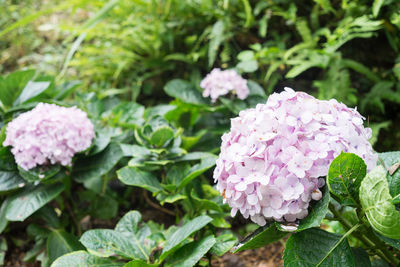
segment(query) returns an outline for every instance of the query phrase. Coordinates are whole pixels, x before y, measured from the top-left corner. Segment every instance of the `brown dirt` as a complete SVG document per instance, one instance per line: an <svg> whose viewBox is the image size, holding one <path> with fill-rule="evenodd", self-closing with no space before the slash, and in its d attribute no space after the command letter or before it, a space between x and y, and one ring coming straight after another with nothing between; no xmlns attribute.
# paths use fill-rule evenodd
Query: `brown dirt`
<svg viewBox="0 0 400 267"><path fill-rule="evenodd" d="M221 257L212 261L212 267L279 267L283 266L283 261L282 259L284 247L280 242L273 243L266 246L258 249L242 251L236 254L228 253Z"/></svg>

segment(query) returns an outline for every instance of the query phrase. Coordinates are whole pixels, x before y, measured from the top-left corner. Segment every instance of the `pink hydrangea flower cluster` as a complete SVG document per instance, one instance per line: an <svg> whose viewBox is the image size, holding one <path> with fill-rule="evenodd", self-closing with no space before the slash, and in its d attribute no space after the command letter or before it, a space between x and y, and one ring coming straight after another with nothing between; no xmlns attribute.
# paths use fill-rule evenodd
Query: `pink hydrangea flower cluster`
<svg viewBox="0 0 400 267"><path fill-rule="evenodd" d="M247 80L242 78L236 71L232 70L222 70L218 68L214 68L201 82L200 86L204 89L203 94L204 97L211 97L212 102L216 102L219 96L225 95L231 92L237 95L240 100L246 99L249 94L249 89L247 85Z"/></svg>
<svg viewBox="0 0 400 267"><path fill-rule="evenodd" d="M285 87L285 91L279 94L275 93L270 96L266 104L259 104L255 108L241 111L238 117L232 119L230 132L222 136L221 152L217 161L214 176L218 189L224 197L224 201L232 207L231 213L234 217L238 210L247 219L250 215L251 220L261 225L265 225L267 220L294 222L307 216L310 200L321 200L322 194L319 189L324 185L325 181L322 177L327 176L330 163L343 151L357 154L365 160L369 171L376 165L377 157L368 141L371 136L371 129L363 127L363 118L356 110L334 100L324 101L319 100L303 92L297 92Z"/></svg>
<svg viewBox="0 0 400 267"><path fill-rule="evenodd" d="M75 153L83 151L89 147L93 138L95 137L94 126L88 118L86 113L75 107L68 108L59 106L53 104L39 103L35 108L20 115L8 124L6 131L6 138L2 145L7 146L12 146L11 150L15 157L16 163L24 169L28 170L39 165L54 164L58 163L64 166L71 165L72 159Z"/></svg>

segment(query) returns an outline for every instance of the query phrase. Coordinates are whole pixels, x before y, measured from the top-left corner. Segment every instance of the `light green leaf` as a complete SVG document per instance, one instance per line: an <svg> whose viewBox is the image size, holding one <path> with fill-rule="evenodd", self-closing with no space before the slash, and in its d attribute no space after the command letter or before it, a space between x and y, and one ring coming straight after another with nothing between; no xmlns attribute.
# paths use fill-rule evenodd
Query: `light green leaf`
<svg viewBox="0 0 400 267"><path fill-rule="evenodd" d="M47 251L49 259L50 264L59 257L66 254L74 251L83 250L84 246L78 241L78 238L64 230L52 230L47 240Z"/></svg>
<svg viewBox="0 0 400 267"><path fill-rule="evenodd" d="M167 260L166 267L191 267L195 265L211 248L216 242L215 238L211 235L204 238L198 241L192 242L183 246L172 254Z"/></svg>
<svg viewBox="0 0 400 267"><path fill-rule="evenodd" d="M4 79L0 79L0 100L3 104L5 106L11 107L13 103L27 83L34 77L35 71L33 70L26 70L24 71L20 71L14 72L10 74Z"/></svg>
<svg viewBox="0 0 400 267"><path fill-rule="evenodd" d="M138 230L138 225L142 218L140 213L139 212L134 210L127 213L123 216L117 224L115 228L115 230L122 233L127 232L132 233L136 233Z"/></svg>
<svg viewBox="0 0 400 267"><path fill-rule="evenodd" d="M230 233L226 234L223 234L217 237L216 240L215 244L213 246L210 251L213 255L214 254L218 256L221 256L230 250L237 242L237 238L234 234Z"/></svg>
<svg viewBox="0 0 400 267"><path fill-rule="evenodd" d="M400 196L400 169L397 169L392 175L388 174L387 179L391 196L394 198L394 201L399 200ZM390 169L390 167L400 162L400 151L396 151L398 152L393 152L379 153L379 157L383 162L385 166L385 168Z"/></svg>
<svg viewBox="0 0 400 267"><path fill-rule="evenodd" d="M279 240L288 234L287 232L279 231L275 223L270 223L260 228L259 228L254 232L248 236L243 240L235 247L234 248L234 253L244 250L259 248L271 243L275 242Z"/></svg>
<svg viewBox="0 0 400 267"><path fill-rule="evenodd" d="M90 254L85 251L77 251L62 256L52 263L51 267L107 267L122 267L124 263L118 262L113 262L112 260L105 258L95 256Z"/></svg>
<svg viewBox="0 0 400 267"><path fill-rule="evenodd" d="M214 157L203 158L200 163L195 165L191 167L188 173L182 180L178 187L178 190L182 188L194 179L209 169L214 166L217 158L216 156L212 156Z"/></svg>
<svg viewBox="0 0 400 267"><path fill-rule="evenodd" d="M125 184L133 186L135 186L143 188L152 192L157 192L162 190L162 188L157 178L150 172L143 171L139 169L136 167L127 166L117 171L117 175L119 179L120 180Z"/></svg>
<svg viewBox="0 0 400 267"><path fill-rule="evenodd" d="M359 201L359 189L361 182L365 176L367 167L363 160L358 156L354 154L350 153L342 153L334 159L331 164L329 170L327 182L331 193L338 197L341 201L341 204L348 205L357 206Z"/></svg>
<svg viewBox="0 0 400 267"><path fill-rule="evenodd" d="M17 172L13 171L0 171L0 192L3 192L12 190L26 186L25 185L25 180L20 177Z"/></svg>
<svg viewBox="0 0 400 267"><path fill-rule="evenodd" d="M257 95L265 98L267 97L265 91L259 84L254 81L248 79L247 84L250 91L250 94L248 95Z"/></svg>
<svg viewBox="0 0 400 267"><path fill-rule="evenodd" d="M12 106L16 106L22 104L31 99L39 95L47 89L51 84L51 82L45 81L36 82L32 81L29 81L24 88L21 93L14 102Z"/></svg>
<svg viewBox="0 0 400 267"><path fill-rule="evenodd" d="M219 49L219 48L225 37L224 38L225 25L223 21L222 20L218 20L213 26L210 35L210 39L208 53L208 64L210 68L214 63Z"/></svg>
<svg viewBox="0 0 400 267"><path fill-rule="evenodd" d="M174 136L174 132L172 128L168 126L163 126L157 129L151 134L150 139L151 144L155 145L157 147L162 147L167 141L171 140Z"/></svg>
<svg viewBox="0 0 400 267"><path fill-rule="evenodd" d="M80 241L86 248L100 256L107 257L116 254L128 259L141 259L147 261L149 257L148 252L144 250L142 244L143 240L139 240L133 233L129 235L114 230L108 229L97 229L91 230L85 232L80 239Z"/></svg>
<svg viewBox="0 0 400 267"><path fill-rule="evenodd" d="M10 197L8 197L1 203L0 210L0 233L2 233L6 227L8 223L8 220L6 218L6 213L8 206L8 205L10 201Z"/></svg>
<svg viewBox="0 0 400 267"><path fill-rule="evenodd" d="M312 228L301 232L294 234L287 240L283 258L285 267L313 267L318 266L325 267L338 266L355 267L354 257L351 249L346 238L337 245L337 243L341 240L341 236L327 232L317 228Z"/></svg>
<svg viewBox="0 0 400 267"><path fill-rule="evenodd" d="M32 188L33 187L26 188L11 198L6 212L6 216L7 220L12 221L22 221L56 197L64 190L64 184L56 183L54 184L40 185L36 187Z"/></svg>
<svg viewBox="0 0 400 267"><path fill-rule="evenodd" d="M389 192L389 187L386 178L387 172L381 165L370 171L361 183L360 192L360 198L361 204L370 224L376 231L384 236L395 239L400 239L400 214L392 203L392 197Z"/></svg>
<svg viewBox="0 0 400 267"><path fill-rule="evenodd" d="M181 227L177 229L167 241L161 254L160 259L163 260L172 253L177 250L180 244L193 233L197 231L205 226L213 220L208 216L204 215L194 218L193 220L189 221L186 223Z"/></svg>

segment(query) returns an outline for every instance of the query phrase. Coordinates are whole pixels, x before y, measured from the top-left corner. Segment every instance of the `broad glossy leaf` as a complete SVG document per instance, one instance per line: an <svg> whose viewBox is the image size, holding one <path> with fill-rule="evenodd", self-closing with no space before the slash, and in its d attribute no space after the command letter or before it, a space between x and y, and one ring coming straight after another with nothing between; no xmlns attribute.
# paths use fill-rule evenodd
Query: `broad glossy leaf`
<svg viewBox="0 0 400 267"><path fill-rule="evenodd" d="M8 220L6 218L6 213L8 206L10 198L11 197L7 197L1 204L0 209L0 233L2 233L6 227L8 223Z"/></svg>
<svg viewBox="0 0 400 267"><path fill-rule="evenodd" d="M215 202L211 200L197 197L195 194L195 190L192 190L191 195L193 202L196 208L196 210L200 211L203 210L214 210L220 212L222 212L222 208Z"/></svg>
<svg viewBox="0 0 400 267"><path fill-rule="evenodd" d="M117 216L118 208L118 203L116 200L109 196L105 195L101 196L102 195L96 195L94 200L92 200L91 205L91 210L90 214L95 218L106 220L114 218Z"/></svg>
<svg viewBox="0 0 400 267"><path fill-rule="evenodd" d="M7 220L12 221L22 221L24 220L36 211L56 197L64 190L64 184L58 183L53 184L41 185L34 187L30 187L26 188L11 198L6 212L6 216Z"/></svg>
<svg viewBox="0 0 400 267"><path fill-rule="evenodd" d="M318 227L320 226L322 221L325 217L328 211L328 207L330 199L330 196L328 186L325 186L323 190L322 191L323 195L321 200L317 201L314 205L313 203L310 209L308 216L300 221L300 223L296 231L301 231L310 228L314 227Z"/></svg>
<svg viewBox="0 0 400 267"><path fill-rule="evenodd" d="M203 158L200 163L193 166L191 168L186 175L182 180L178 187L179 189L182 188L194 179L209 169L214 166L217 158L218 157L215 156L211 157Z"/></svg>
<svg viewBox="0 0 400 267"><path fill-rule="evenodd" d="M387 237L384 236L379 234L379 233L374 232L375 235L377 236L386 243L395 248L399 250L400 250L400 239L394 239Z"/></svg>
<svg viewBox="0 0 400 267"><path fill-rule="evenodd" d="M123 102L113 108L112 112L114 116L118 118L118 124L128 127L139 125L142 125L144 121L143 118L145 108L141 105L133 102Z"/></svg>
<svg viewBox="0 0 400 267"><path fill-rule="evenodd" d="M190 83L186 81L178 79L175 79L170 81L164 86L164 90L166 94L172 97L179 99L185 103L194 104L205 104L207 103L198 90Z"/></svg>
<svg viewBox="0 0 400 267"><path fill-rule="evenodd" d="M243 250L259 248L271 243L275 242L279 240L288 234L287 232L279 231L275 223L270 223L260 228L259 228L254 232L248 236L243 240L236 246L234 247L234 251L235 253Z"/></svg>
<svg viewBox="0 0 400 267"><path fill-rule="evenodd" d="M378 166L370 172L367 175L361 183L360 192L360 199L362 207L372 227L379 233L387 237L395 239L400 239L400 215L392 202L392 197L389 192L389 187L386 178L387 172L383 166Z"/></svg>
<svg viewBox="0 0 400 267"><path fill-rule="evenodd" d="M47 180L51 178L61 171L61 166L57 164L58 165L53 165L49 167L44 168L40 167L38 167L28 170L26 170L20 167L18 167L19 173L23 179L24 178L27 181L32 183L38 181L42 181Z"/></svg>
<svg viewBox="0 0 400 267"><path fill-rule="evenodd" d="M388 263L381 259L376 259L371 262L371 267L390 267L390 265Z"/></svg>
<svg viewBox="0 0 400 267"><path fill-rule="evenodd" d="M355 262L355 266L358 267L371 267L371 261L370 261L368 253L362 248L358 247L359 248L352 248L352 251L354 256Z"/></svg>
<svg viewBox="0 0 400 267"><path fill-rule="evenodd" d="M337 244L341 237L340 235L333 234L317 228L312 228L301 232L294 234L287 240L283 258L285 267L313 267L317 266L325 267L338 266L355 267L354 256L346 238L334 249L330 251Z"/></svg>
<svg viewBox="0 0 400 267"><path fill-rule="evenodd" d="M168 238L161 255L160 258L162 260L175 251L183 241L187 238L193 233L197 231L205 226L213 220L208 216L204 215L194 218L195 219L189 221L175 231L170 238Z"/></svg>
<svg viewBox="0 0 400 267"><path fill-rule="evenodd" d="M394 199L395 200L400 198L400 169L399 167L392 175L388 174L387 177L389 188L390 193L391 195ZM379 157L383 162L386 168L388 169L395 164L400 162L400 151L396 151L398 152L393 152L379 153Z"/></svg>
<svg viewBox="0 0 400 267"><path fill-rule="evenodd" d="M174 132L172 128L168 126L163 126L157 129L151 134L150 139L151 144L155 145L157 147L162 147L167 141L171 140L174 136Z"/></svg>
<svg viewBox="0 0 400 267"><path fill-rule="evenodd" d="M144 171L141 170L136 167L127 166L117 171L117 175L120 180L125 184L133 186L135 186L143 188L152 192L157 192L162 190L162 188L157 178L152 173Z"/></svg>
<svg viewBox="0 0 400 267"><path fill-rule="evenodd" d="M100 256L107 257L116 254L128 259L136 259L149 260L149 253L143 247L143 240L135 239L136 235L133 234L129 236L123 233L114 230L108 229L97 229L91 230L85 232L80 239L80 242L88 249L92 251Z"/></svg>
<svg viewBox="0 0 400 267"><path fill-rule="evenodd" d="M151 153L152 152L145 147L136 145L126 144L120 144L120 146L123 152L124 156L126 156L138 158L146 157L150 155Z"/></svg>
<svg viewBox="0 0 400 267"><path fill-rule="evenodd" d="M64 230L52 230L50 234L47 239L47 251L50 264L59 257L66 254L74 251L83 250L84 246L78 241L78 238Z"/></svg>
<svg viewBox="0 0 400 267"><path fill-rule="evenodd" d="M119 161L123 156L122 151L119 145L115 143L111 143L108 147L100 153L89 157L80 158L74 165L71 177L79 182L84 182L91 179L100 179L104 175L110 171Z"/></svg>
<svg viewBox="0 0 400 267"><path fill-rule="evenodd" d="M221 256L230 250L237 242L237 238L234 234L230 233L226 233L228 234L223 234L217 237L216 240L215 244L213 246L210 251L213 255L214 254L218 256Z"/></svg>
<svg viewBox="0 0 400 267"><path fill-rule="evenodd" d="M248 79L247 84L250 91L250 94L248 95L257 95L265 98L267 97L265 91L259 84L254 81Z"/></svg>
<svg viewBox="0 0 400 267"><path fill-rule="evenodd" d="M104 258L95 256L90 254L85 251L77 251L62 256L52 263L51 267L107 267L123 267L124 263L112 261L111 259Z"/></svg>
<svg viewBox="0 0 400 267"><path fill-rule="evenodd" d="M14 171L0 171L0 192L3 192L13 190L19 188L24 187L26 183L24 179L22 179L18 173Z"/></svg>
<svg viewBox="0 0 400 267"><path fill-rule="evenodd" d="M34 77L35 71L33 70L27 70L21 71L14 72L10 74L4 79L0 80L0 101L6 106L11 107L13 103L27 83Z"/></svg>
<svg viewBox="0 0 400 267"><path fill-rule="evenodd" d="M117 224L115 228L116 231L123 233L123 232L136 233L138 229L138 225L142 218L140 213L139 212L134 210L127 213L123 216Z"/></svg>
<svg viewBox="0 0 400 267"><path fill-rule="evenodd" d="M17 169L17 166L15 162L14 157L9 148L7 147L0 147L0 170L8 171L12 171ZM4 127L3 129L5 129Z"/></svg>
<svg viewBox="0 0 400 267"><path fill-rule="evenodd" d="M156 267L160 265L158 264L150 264L144 261L140 260L135 260L131 261L124 265L123 267Z"/></svg>
<svg viewBox="0 0 400 267"><path fill-rule="evenodd" d="M205 152L190 152L179 158L174 161L180 162L178 161L186 161L199 160L205 158L210 158L215 157L215 155L211 153Z"/></svg>
<svg viewBox="0 0 400 267"><path fill-rule="evenodd" d="M331 164L329 170L327 182L331 193L338 197L341 201L341 204L347 205L351 205L356 206L359 201L359 188L362 181L366 174L366 165L362 159L358 156L354 154L350 153L342 153L334 159Z"/></svg>
<svg viewBox="0 0 400 267"><path fill-rule="evenodd" d="M39 95L45 91L51 84L51 82L47 81L40 81L35 82L33 81L29 81L24 88L21 93L14 102L13 105L16 106L22 104L31 99Z"/></svg>
<svg viewBox="0 0 400 267"><path fill-rule="evenodd" d="M204 238L198 241L195 241L185 245L173 253L167 260L166 267L191 267L195 265L211 248L216 242L215 238L211 235Z"/></svg>

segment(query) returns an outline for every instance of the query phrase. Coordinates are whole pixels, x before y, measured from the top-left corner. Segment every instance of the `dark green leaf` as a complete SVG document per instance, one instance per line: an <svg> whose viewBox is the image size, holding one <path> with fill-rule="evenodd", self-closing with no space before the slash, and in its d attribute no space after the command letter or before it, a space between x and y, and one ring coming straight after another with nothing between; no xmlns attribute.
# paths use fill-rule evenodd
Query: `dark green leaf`
<svg viewBox="0 0 400 267"><path fill-rule="evenodd" d="M8 206L8 205L10 201L10 197L8 197L1 203L0 210L0 233L2 233L6 227L8 223L8 220L6 218L6 213Z"/></svg>
<svg viewBox="0 0 400 267"><path fill-rule="evenodd" d="M61 170L61 166L57 164L58 165L54 165L47 167L38 167L28 170L26 170L20 167L18 167L19 173L23 179L24 178L27 181L32 183L38 181L44 181L49 179L57 174Z"/></svg>
<svg viewBox="0 0 400 267"><path fill-rule="evenodd" d="M26 188L22 191L13 196L9 204L6 212L6 216L7 220L12 221L22 221L24 220L40 208L49 202L61 193L64 189L64 184L57 183L55 184L40 185L33 188L32 187Z"/></svg>
<svg viewBox="0 0 400 267"><path fill-rule="evenodd" d="M165 93L170 96L181 100L185 103L194 104L205 104L207 103L204 99L199 91L197 91L195 87L190 83L186 81L178 79L177 79L169 81L165 86L164 89Z"/></svg>
<svg viewBox="0 0 400 267"><path fill-rule="evenodd" d="M360 192L360 199L362 207L372 227L379 233L387 237L395 239L400 239L400 215L392 202L392 197L389 192L389 187L386 178L387 172L381 165L370 171L361 183Z"/></svg>
<svg viewBox="0 0 400 267"><path fill-rule="evenodd" d="M214 64L219 48L225 37L224 36L225 26L224 21L220 20L219 20L213 25L210 36L210 41L208 51L208 59L209 67L210 67Z"/></svg>
<svg viewBox="0 0 400 267"><path fill-rule="evenodd" d="M20 177L17 172L13 171L0 171L0 192L8 191L23 187L25 186L25 180Z"/></svg>
<svg viewBox="0 0 400 267"><path fill-rule="evenodd" d="M356 206L359 201L359 188L362 181L366 174L366 165L362 159L358 156L354 154L350 153L342 153L338 157L333 160L330 166L328 176L327 183L329 187L331 193L338 197L341 201L341 204L347 205L351 205Z"/></svg>
<svg viewBox="0 0 400 267"><path fill-rule="evenodd" d="M368 253L362 248L352 248L353 253L355 261L355 266L358 267L371 267L371 264Z"/></svg>
<svg viewBox="0 0 400 267"><path fill-rule="evenodd" d="M114 262L110 259L95 256L90 254L85 251L77 251L65 255L61 257L54 261L51 267L103 267L122 267L124 264L120 262Z"/></svg>
<svg viewBox="0 0 400 267"><path fill-rule="evenodd" d="M214 156L212 157L202 158L200 163L193 166L182 180L178 187L178 188L182 188L194 179L209 169L214 166L217 158L218 157Z"/></svg>
<svg viewBox="0 0 400 267"><path fill-rule="evenodd" d="M390 267L390 265L388 263L381 259L376 259L371 262L371 267Z"/></svg>
<svg viewBox="0 0 400 267"><path fill-rule="evenodd" d="M151 264L144 262L146 261L139 260L136 260L129 262L122 267L156 267L160 265L158 264Z"/></svg>
<svg viewBox="0 0 400 267"><path fill-rule="evenodd" d="M395 239L389 238L379 234L379 233L374 232L375 235L377 236L386 243L395 248L399 250L400 250L400 241L399 239Z"/></svg>
<svg viewBox="0 0 400 267"><path fill-rule="evenodd" d="M4 261L8 246L7 245L6 239L1 237L0 238L0 265L3 266L5 262Z"/></svg>
<svg viewBox="0 0 400 267"><path fill-rule="evenodd" d="M106 195L102 195L104 196L96 196L96 198L92 201L91 206L91 212L90 214L95 218L106 220L111 219L117 216L118 208L118 202L112 198Z"/></svg>
<svg viewBox="0 0 400 267"><path fill-rule="evenodd" d="M204 238L198 241L192 242L183 246L172 254L167 260L166 267L191 267L195 265L211 248L216 242L215 238L211 235Z"/></svg>
<svg viewBox="0 0 400 267"><path fill-rule="evenodd" d="M9 148L5 147L0 147L0 170L8 171L12 171L17 169L17 166L15 162L13 154L11 153Z"/></svg>
<svg viewBox="0 0 400 267"><path fill-rule="evenodd" d="M340 244L337 245L341 238L341 236L327 232L323 230L315 228L311 228L301 232L294 234L287 240L283 258L285 267L313 267L318 266L325 267L338 266L355 267L354 257L351 249L348 243L347 239L342 240ZM336 244L337 246L338 247L334 248Z"/></svg>
<svg viewBox="0 0 400 267"><path fill-rule="evenodd" d="M279 231L275 223L270 223L265 226L259 228L254 232L248 236L243 240L235 247L234 246L234 251L235 253L243 250L259 248L271 243L275 242L279 240L288 234L287 232Z"/></svg>
<svg viewBox="0 0 400 267"><path fill-rule="evenodd" d="M92 156L79 159L74 165L71 177L79 182L84 182L88 180L95 179L101 179L101 177L109 172L119 161L123 156L122 150L118 144L114 143L110 143L110 145L102 152Z"/></svg>
<svg viewBox="0 0 400 267"><path fill-rule="evenodd" d="M133 167L127 166L117 171L117 175L120 180L125 184L133 186L135 186L143 188L152 192L157 192L162 190L162 188L157 178L150 172L143 171L137 168L138 167Z"/></svg>
<svg viewBox="0 0 400 267"><path fill-rule="evenodd" d="M193 233L197 231L205 226L213 220L208 216L204 215L194 218L193 220L189 221L186 223L181 227L177 229L167 241L160 257L161 260L165 259L165 258L176 250L177 250L180 244Z"/></svg>
<svg viewBox="0 0 400 267"><path fill-rule="evenodd" d="M20 71L14 72L8 75L4 80L0 80L0 101L6 106L11 107L14 101L15 101L22 90L28 82L28 81L32 79L35 73L35 70L27 70L25 71Z"/></svg>
<svg viewBox="0 0 400 267"><path fill-rule="evenodd" d="M68 253L75 251L84 249L83 245L78 241L78 238L64 230L52 230L51 234L48 236L47 243L47 251L49 259L50 264L59 257Z"/></svg>

